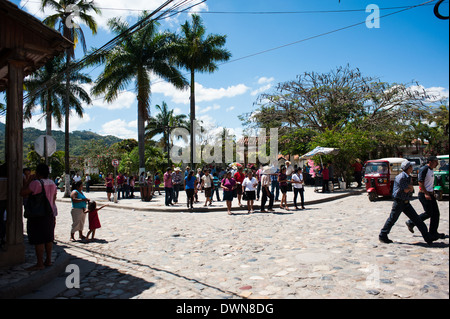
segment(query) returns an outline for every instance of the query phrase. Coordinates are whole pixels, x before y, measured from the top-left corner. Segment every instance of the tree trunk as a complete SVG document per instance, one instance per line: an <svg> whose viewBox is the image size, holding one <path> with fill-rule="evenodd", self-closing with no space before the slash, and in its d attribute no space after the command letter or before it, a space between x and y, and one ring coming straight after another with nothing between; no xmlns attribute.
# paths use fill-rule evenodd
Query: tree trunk
<svg viewBox="0 0 450 319"><path fill-rule="evenodd" d="M70 195L70 149L69 144L70 140L69 133L70 125L69 127L70 109L69 101L70 79L70 73L69 69L70 59L70 49L67 49L66 54L66 89L65 102L64 100L65 106L65 192L64 197L69 199Z"/></svg>
<svg viewBox="0 0 450 319"><path fill-rule="evenodd" d="M48 92L48 96L46 110L46 135L52 136L52 114L51 105L52 101L51 100L51 96L50 92Z"/></svg>
<svg viewBox="0 0 450 319"><path fill-rule="evenodd" d="M193 171L195 167L194 164L194 155L195 147L194 149L195 141L194 122L196 118L195 99L195 71L191 69L191 82L190 89L191 87L190 100L190 146L191 144L190 151L190 166Z"/></svg>
<svg viewBox="0 0 450 319"><path fill-rule="evenodd" d="M47 136L51 136L52 135L51 128L52 113L51 110L51 95L49 91L48 92L47 104L46 109L46 134ZM47 152L46 153L47 147L46 143L44 143L44 147L45 161L46 165L49 165L49 158Z"/></svg>
<svg viewBox="0 0 450 319"><path fill-rule="evenodd" d="M144 107L145 103L139 98L138 99L138 141L139 163L139 175L143 172L145 172L145 116Z"/></svg>

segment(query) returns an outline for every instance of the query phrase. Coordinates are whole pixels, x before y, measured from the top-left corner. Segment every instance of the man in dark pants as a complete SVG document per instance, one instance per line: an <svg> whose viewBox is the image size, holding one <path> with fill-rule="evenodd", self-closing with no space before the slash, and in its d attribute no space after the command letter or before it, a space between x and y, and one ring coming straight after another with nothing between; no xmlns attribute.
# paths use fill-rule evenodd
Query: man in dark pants
<svg viewBox="0 0 450 319"><path fill-rule="evenodd" d="M265 212L265 205L267 201L268 198L269 200L268 212L273 212L274 196L269 190L269 185L271 184L271 180L270 175L267 174L263 171L261 174L261 189L262 193L261 206L261 212Z"/></svg>
<svg viewBox="0 0 450 319"><path fill-rule="evenodd" d="M402 212L410 218L418 228L427 244L431 245L433 240L425 224L420 218L410 203L410 195L414 190L411 177L410 175L413 169L412 164L408 161L403 162L401 167L403 172L396 177L394 182L393 193L394 202L391 213L379 235L380 242L389 244L393 242L387 237Z"/></svg>
<svg viewBox="0 0 450 319"><path fill-rule="evenodd" d="M438 162L438 157L432 156L427 159L427 164L421 168L418 175L418 179L420 190L418 196L421 203L423 207L425 212L418 217L423 221L430 219L430 224L429 231L433 239L433 240L442 239L446 238L445 234L438 233L438 230L440 218L440 213L437 201L434 195L434 174L433 169L437 168ZM411 233L414 233L414 229L415 225L410 219L406 223Z"/></svg>

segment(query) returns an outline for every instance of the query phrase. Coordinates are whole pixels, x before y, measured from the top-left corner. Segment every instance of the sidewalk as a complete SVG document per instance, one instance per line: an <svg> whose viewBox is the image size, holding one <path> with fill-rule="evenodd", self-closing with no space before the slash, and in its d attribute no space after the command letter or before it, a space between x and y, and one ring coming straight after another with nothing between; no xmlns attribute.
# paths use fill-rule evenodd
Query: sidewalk
<svg viewBox="0 0 450 319"><path fill-rule="evenodd" d="M16 298L29 293L35 290L56 278L64 271L70 260L70 256L64 251L64 246L54 245L53 256L53 266L37 272L29 272L24 270L35 263L34 247L28 244L25 238L26 254L26 260L24 264L15 266L8 269L0 269L0 299L9 299ZM175 213L187 212L196 213L204 213L222 211L226 213L226 202L222 201L220 202L214 201L211 207L203 207L205 200L204 193L198 193L200 203L194 204L194 211L188 211L186 204L186 196L183 190L179 195L179 204L168 207L164 206L165 196L163 191L161 195L157 195L149 202L142 202L137 192L134 199L122 199L117 201L117 203L109 202L109 208L140 211ZM354 195L359 195L365 192L364 188L344 190L338 190L328 193L315 192L313 187L308 186L305 190L305 206L332 201ZM100 205L108 203L106 192L92 192L84 194L91 200L95 201ZM232 211L246 211L246 201L242 202L243 208L238 207L238 201L234 198ZM71 203L69 198L63 198L63 193L59 191L57 202ZM288 206L293 207L293 192L289 192L287 196L288 200ZM260 209L260 201L255 201L254 210L257 211ZM279 202L275 202L274 207L275 211L280 211ZM221 200L223 195L221 191L220 194Z"/></svg>
<svg viewBox="0 0 450 319"><path fill-rule="evenodd" d="M116 202L108 202L106 192L85 192L86 197L92 201L96 201L97 205L109 204L109 208L128 209L142 211L152 211L174 213L188 212L187 205L187 199L185 191L179 191L178 203L173 206L165 206L165 193L161 190L161 195L157 194L150 202L146 202L142 201L139 192L135 193L135 198L131 199L124 199L122 198ZM345 190L337 189L330 193L315 192L315 186L306 186L304 195L305 201L305 206L312 205L335 200L355 195L359 195L365 191L365 188L353 188ZM194 204L194 208L193 213L200 212L227 211L226 201L216 201L216 195L214 194L212 206L204 207L205 201L205 197L204 192L199 192L198 197L199 203ZM232 211L246 210L246 201L242 201L243 208L238 206L238 199L234 198L232 205ZM294 207L293 200L293 192L288 192L287 197L288 207ZM59 191L57 201L70 202L70 198L63 198L63 193ZM254 200L254 210L260 210L261 201ZM274 202L274 208L279 208L280 201ZM220 199L223 199L222 188L219 192ZM297 199L298 206L300 203L300 195ZM281 200L281 191L279 197ZM269 203L267 201L266 208Z"/></svg>

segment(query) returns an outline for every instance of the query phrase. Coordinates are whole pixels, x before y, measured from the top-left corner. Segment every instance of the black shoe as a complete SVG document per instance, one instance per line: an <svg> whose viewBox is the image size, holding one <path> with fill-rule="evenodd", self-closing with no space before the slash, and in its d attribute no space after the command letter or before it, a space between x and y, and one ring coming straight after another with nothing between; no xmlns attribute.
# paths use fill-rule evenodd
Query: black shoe
<svg viewBox="0 0 450 319"><path fill-rule="evenodd" d="M407 226L409 231L412 233L414 233L414 229L415 225L412 221L408 220L406 223Z"/></svg>
<svg viewBox="0 0 450 319"><path fill-rule="evenodd" d="M434 234L431 234L431 237L432 241L436 241L440 239L445 239L446 237L446 235L442 233L438 233Z"/></svg>
<svg viewBox="0 0 450 319"><path fill-rule="evenodd" d="M383 235L385 236L379 236L379 241L386 244L390 244L394 242L388 238L387 235Z"/></svg>

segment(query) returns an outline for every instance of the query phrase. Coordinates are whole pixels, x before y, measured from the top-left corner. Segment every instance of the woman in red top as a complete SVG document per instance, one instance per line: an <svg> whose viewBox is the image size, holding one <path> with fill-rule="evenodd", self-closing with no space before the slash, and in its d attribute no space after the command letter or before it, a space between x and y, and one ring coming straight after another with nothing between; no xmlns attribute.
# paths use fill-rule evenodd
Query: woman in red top
<svg viewBox="0 0 450 319"><path fill-rule="evenodd" d="M238 172L237 171L234 175L234 179L236 182L237 186L236 191L237 191L237 195L239 206L239 207L243 207L242 203L241 205L242 191L242 184L246 176L245 175L243 172L243 167L239 167Z"/></svg>

